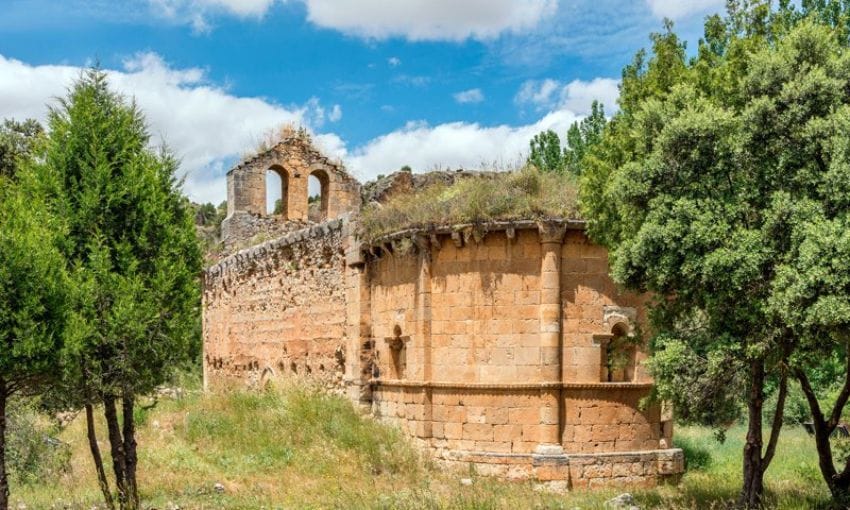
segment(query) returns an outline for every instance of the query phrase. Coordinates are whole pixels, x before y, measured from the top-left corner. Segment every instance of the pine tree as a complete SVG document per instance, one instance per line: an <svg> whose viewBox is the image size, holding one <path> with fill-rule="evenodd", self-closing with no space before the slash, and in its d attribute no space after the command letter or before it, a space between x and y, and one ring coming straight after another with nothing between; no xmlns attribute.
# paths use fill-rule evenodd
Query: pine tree
<svg viewBox="0 0 850 510"><path fill-rule="evenodd" d="M181 195L176 177L177 161L165 151L155 152L149 146L149 138L142 113L135 104L110 91L105 73L97 69L87 70L49 115L49 136L40 180L50 188L53 208L66 222L68 233L63 251L71 266L75 290L74 311L80 319L80 334L63 349L64 384L69 405L86 405L92 451L107 504L111 506L111 496L97 446L91 414L94 403L103 405L120 508L133 509L139 508L134 408L138 396L148 394L168 379L171 369L197 352L197 325L200 315L199 279L201 260L190 203Z"/></svg>

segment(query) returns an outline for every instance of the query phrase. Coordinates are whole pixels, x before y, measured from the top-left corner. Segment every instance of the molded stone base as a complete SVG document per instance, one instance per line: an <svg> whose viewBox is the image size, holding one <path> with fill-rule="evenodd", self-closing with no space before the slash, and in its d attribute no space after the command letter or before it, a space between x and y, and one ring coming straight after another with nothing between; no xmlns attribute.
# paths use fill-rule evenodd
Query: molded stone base
<svg viewBox="0 0 850 510"><path fill-rule="evenodd" d="M592 488L604 486L628 486L651 487L663 482L677 482L684 470L684 457L681 449L675 449L606 453L549 455L442 450L435 452L436 460L447 467L468 470L471 465L480 476L492 476L514 480L535 480L546 484L550 483L559 488Z"/></svg>

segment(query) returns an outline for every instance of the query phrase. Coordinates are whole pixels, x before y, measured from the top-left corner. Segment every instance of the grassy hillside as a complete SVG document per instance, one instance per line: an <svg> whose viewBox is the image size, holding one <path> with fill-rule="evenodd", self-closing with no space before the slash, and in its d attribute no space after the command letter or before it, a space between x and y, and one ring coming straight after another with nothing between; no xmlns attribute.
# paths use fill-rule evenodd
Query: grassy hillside
<svg viewBox="0 0 850 510"><path fill-rule="evenodd" d="M445 473L420 456L400 432L362 417L345 399L319 394L299 386L276 391L206 396L196 392L177 398L167 398L141 416L140 480L146 507L161 509L298 509L321 508L369 509L495 509L544 508L548 509L601 508L605 501L624 490L556 495L535 491L532 483L509 483L475 477L471 472ZM716 442L708 429L678 428L678 444L686 449L691 468L679 487L662 487L654 490L632 491L642 508L721 508L736 494L743 429L732 429L723 445ZM90 509L100 501L85 440L84 419L75 419L59 436L70 445L72 460L65 474L13 486L13 509L22 502L30 509L55 508ZM811 439L799 428L787 428L774 463L767 475L771 506L782 508L811 508L825 505L827 495L818 473ZM473 478L472 485L461 485L460 478ZM224 486L223 493L215 490L216 483Z"/></svg>

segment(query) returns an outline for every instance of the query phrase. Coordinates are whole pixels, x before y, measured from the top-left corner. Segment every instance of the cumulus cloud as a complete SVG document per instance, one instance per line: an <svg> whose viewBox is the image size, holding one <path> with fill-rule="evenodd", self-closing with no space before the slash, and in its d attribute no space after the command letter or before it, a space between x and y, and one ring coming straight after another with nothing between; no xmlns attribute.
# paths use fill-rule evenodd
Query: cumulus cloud
<svg viewBox="0 0 850 510"><path fill-rule="evenodd" d="M602 103L610 114L617 109L616 101L619 95L618 80L607 78L596 78L590 81L574 80L568 83L563 83L551 79L526 81L520 88L515 98L516 103L523 106L531 105L538 111L549 110L559 108L569 110L582 115L589 113L592 102L596 100Z"/></svg>
<svg viewBox="0 0 850 510"><path fill-rule="evenodd" d="M725 4L725 0L690 0L686 1L678 0L646 0L650 8L655 15L659 17L666 17L676 20L685 18L695 14L700 14L715 10L721 9Z"/></svg>
<svg viewBox="0 0 850 510"><path fill-rule="evenodd" d="M305 105L285 107L261 98L239 97L206 82L204 71L196 68L176 69L169 66L156 54L145 53L126 61L122 70L108 70L111 86L129 96L133 96L146 115L154 141L165 140L182 160L182 170L187 173L186 191L192 199L199 201L219 201L224 199L225 191L224 174L240 153L254 145L267 130L283 123L291 123L314 127L313 123L324 119L324 110L317 99L312 99ZM56 97L62 96L81 72L79 67L46 65L34 66L0 55L0 117L26 118L31 117L44 121L47 113L46 104Z"/></svg>
<svg viewBox="0 0 850 510"><path fill-rule="evenodd" d="M517 103L524 104L528 103L540 106L549 106L553 101L553 96L562 86L558 81L551 79L546 79L541 81L533 80L529 80L523 83L515 99Z"/></svg>
<svg viewBox="0 0 850 510"><path fill-rule="evenodd" d="M268 129L287 122L304 125L313 130L315 143L327 156L341 159L355 176L364 181L408 165L418 170L428 170L436 167L469 168L512 165L524 161L531 137L542 130L551 129L563 134L581 115L564 107L542 114L539 120L528 124L487 126L476 123L458 122L430 125L424 121L410 122L398 129L352 148L336 133L315 133L318 122L339 120L343 110L337 104L326 110L318 99L313 98L303 105L283 106L262 98L236 96L208 82L204 70L195 68L179 69L169 66L157 54L145 53L127 61L122 69L108 71L112 86L126 95L132 95L145 113L155 140L165 140L182 159L182 170L188 173L185 190L193 200L218 203L226 196L225 174L242 152L253 146ZM80 68L71 66L34 66L0 56L0 117L45 119L47 111L45 104L55 97L64 95L67 87L80 75Z"/></svg>
<svg viewBox="0 0 850 510"><path fill-rule="evenodd" d="M461 2L454 0L412 0L388 2L384 0L304 0L307 6L308 20L317 25L361 37L381 39L397 36L413 40L439 40L490 39L506 31L520 31L532 28L546 15L554 12L557 6L557 0L465 0Z"/></svg>
<svg viewBox="0 0 850 510"><path fill-rule="evenodd" d="M308 21L320 27L333 29L347 34L370 39L384 39L392 37L401 37L411 40L447 40L460 41L471 38L481 40L491 39L505 32L520 32L535 27L542 18L556 10L558 0L466 0L459 2L452 0L400 0L389 2L382 0L298 0L305 4ZM210 14L222 13L245 17L262 17L277 0L148 0L156 13L167 18L182 20L198 28L209 29L207 18Z"/></svg>
<svg viewBox="0 0 850 510"><path fill-rule="evenodd" d="M406 164L417 170L428 170L436 167L465 168L508 166L524 161L528 151L529 140L540 131L552 129L559 133L566 132L569 126L581 117L567 110L559 110L548 114L536 122L527 125L513 126L508 125L484 126L477 123L457 122L431 126L424 122L410 122L401 129L379 137L344 155L347 165L362 178L370 178L397 170Z"/></svg>
<svg viewBox="0 0 850 510"><path fill-rule="evenodd" d="M452 94L455 101L461 104L476 103L481 103L484 99L484 95L480 88L475 88Z"/></svg>
<svg viewBox="0 0 850 510"><path fill-rule="evenodd" d="M390 57L387 61L387 62L390 67L395 67L400 66L402 62L400 58L396 57Z"/></svg>

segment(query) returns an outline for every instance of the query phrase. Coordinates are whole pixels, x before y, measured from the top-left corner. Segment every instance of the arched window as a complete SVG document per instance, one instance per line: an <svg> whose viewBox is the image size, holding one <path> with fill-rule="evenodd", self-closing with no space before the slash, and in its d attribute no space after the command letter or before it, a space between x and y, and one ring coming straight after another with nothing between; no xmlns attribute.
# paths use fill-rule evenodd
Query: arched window
<svg viewBox="0 0 850 510"><path fill-rule="evenodd" d="M629 337L627 326L621 323L617 323L612 329L612 333L609 339L603 345L602 367L601 368L602 382L633 382L635 374L635 365L636 349L633 339Z"/></svg>
<svg viewBox="0 0 850 510"><path fill-rule="evenodd" d="M308 179L308 220L315 222L320 222L328 219L328 198L329 178L327 173L322 170L314 170L310 175Z"/></svg>
<svg viewBox="0 0 850 510"><path fill-rule="evenodd" d="M278 166L272 166L266 172L266 213L270 215L282 215L285 219L287 216L288 174L284 169Z"/></svg>

